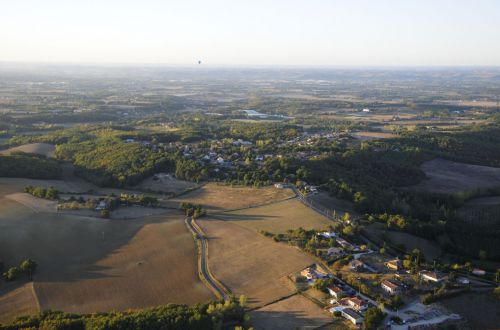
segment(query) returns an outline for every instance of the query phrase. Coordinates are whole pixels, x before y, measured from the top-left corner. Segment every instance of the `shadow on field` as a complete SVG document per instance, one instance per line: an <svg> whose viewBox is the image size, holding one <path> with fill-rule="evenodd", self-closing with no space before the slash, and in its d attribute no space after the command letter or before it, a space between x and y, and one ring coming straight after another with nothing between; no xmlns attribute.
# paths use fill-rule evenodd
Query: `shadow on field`
<svg viewBox="0 0 500 330"><path fill-rule="evenodd" d="M5 269L18 265L23 259L30 258L36 261L38 265L37 271L33 276L35 283L72 282L88 279L96 279L110 277L120 277L109 272L109 268L98 264L99 261L119 252L121 248L129 244L136 234L147 224L152 224L173 221L164 215L132 220L110 220L61 214L33 213L20 204L0 197L0 260L4 262ZM15 289L17 285L6 285L0 280L1 294L5 294ZM132 261L130 267L141 266L142 260ZM18 280L20 285L25 283L27 279L23 277Z"/></svg>

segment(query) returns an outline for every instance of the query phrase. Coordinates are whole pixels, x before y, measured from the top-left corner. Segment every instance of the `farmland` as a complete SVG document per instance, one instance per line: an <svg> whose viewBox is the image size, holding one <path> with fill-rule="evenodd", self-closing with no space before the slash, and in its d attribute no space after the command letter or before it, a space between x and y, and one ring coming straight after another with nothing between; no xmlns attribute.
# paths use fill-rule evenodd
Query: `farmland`
<svg viewBox="0 0 500 330"><path fill-rule="evenodd" d="M247 187L233 187L226 185L221 185L214 183L208 183L199 189L172 200L180 202L187 201L198 204L202 204L205 208L212 211L245 208L275 201L283 200L292 197L293 193L288 189L276 189L272 187L259 188L259 189Z"/></svg>
<svg viewBox="0 0 500 330"><path fill-rule="evenodd" d="M7 155L16 152L32 153L42 155L48 157L54 157L54 154L55 148L53 145L44 143L33 143L31 144L27 144L0 151L0 154L4 154Z"/></svg>
<svg viewBox="0 0 500 330"><path fill-rule="evenodd" d="M438 158L424 163L421 168L425 173L427 178L415 186L415 190L426 191L438 193L449 193L464 192L482 188L491 188L500 186L500 168L474 165L450 161Z"/></svg>
<svg viewBox="0 0 500 330"><path fill-rule="evenodd" d="M227 221L206 218L198 222L209 238L209 262L212 271L217 278L237 295L243 294L247 296L249 305L253 307L261 306L294 293L295 287L287 276L292 273L300 270L313 263L313 259L292 247L275 243L271 240L259 235L252 230Z"/></svg>
<svg viewBox="0 0 500 330"><path fill-rule="evenodd" d="M214 213L213 217L222 220L229 221L243 227L251 229L255 231L268 231L274 233L284 233L290 229L295 229L301 227L305 229L323 229L332 224L330 220L303 205L300 201L293 199L262 206L229 212Z"/></svg>
<svg viewBox="0 0 500 330"><path fill-rule="evenodd" d="M250 313L256 330L271 329L296 329L315 328L329 323L333 320L325 311L308 299L301 295L295 295L291 297L255 310Z"/></svg>
<svg viewBox="0 0 500 330"><path fill-rule="evenodd" d="M15 264L27 256L36 260L40 266L32 284L41 309L54 309L75 312L93 312L147 307L170 303L185 303L190 304L206 301L214 297L197 277L196 247L191 236L184 224L182 215L175 210L163 215L133 220L121 221L39 212L34 216L33 210L11 199L1 198L0 221L0 249L3 261L8 265ZM9 321L13 316L33 311L33 303L23 303L33 299L30 295L34 290L3 287L0 299L16 306L1 321ZM2 194L18 191L15 187L10 186L2 179Z"/></svg>

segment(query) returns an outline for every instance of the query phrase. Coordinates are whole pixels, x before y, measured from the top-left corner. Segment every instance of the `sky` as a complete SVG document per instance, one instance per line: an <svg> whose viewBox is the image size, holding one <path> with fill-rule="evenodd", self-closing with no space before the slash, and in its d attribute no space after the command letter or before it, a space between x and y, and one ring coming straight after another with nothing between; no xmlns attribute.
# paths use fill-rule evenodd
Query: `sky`
<svg viewBox="0 0 500 330"><path fill-rule="evenodd" d="M500 0L256 0L0 0L0 62L138 64L195 65L199 59L206 66L500 66Z"/></svg>

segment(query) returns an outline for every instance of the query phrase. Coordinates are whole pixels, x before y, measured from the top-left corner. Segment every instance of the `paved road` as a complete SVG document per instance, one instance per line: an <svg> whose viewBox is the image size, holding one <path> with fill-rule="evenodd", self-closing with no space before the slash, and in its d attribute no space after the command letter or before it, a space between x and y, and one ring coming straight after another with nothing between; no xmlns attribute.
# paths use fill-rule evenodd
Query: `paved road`
<svg viewBox="0 0 500 330"><path fill-rule="evenodd" d="M195 224L194 226L192 217L188 217L186 221L187 224L190 228L196 235L196 239L200 241L201 251L200 250L201 262L201 267L200 271L205 280L205 283L209 285L211 290L218 293L219 296L225 299L229 299L225 289L220 286L214 279L209 269L208 262L208 254L207 249L208 245L208 241L203 234Z"/></svg>

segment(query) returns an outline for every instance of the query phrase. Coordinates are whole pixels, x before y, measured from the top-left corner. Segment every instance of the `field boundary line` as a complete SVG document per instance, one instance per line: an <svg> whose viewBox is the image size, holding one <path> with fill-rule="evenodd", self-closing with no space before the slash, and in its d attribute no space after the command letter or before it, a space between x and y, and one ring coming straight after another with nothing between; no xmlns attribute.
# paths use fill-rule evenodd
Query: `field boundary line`
<svg viewBox="0 0 500 330"><path fill-rule="evenodd" d="M220 299L222 298L227 299L232 292L216 278L211 271L208 262L208 241L203 231L195 221L195 219L191 217L186 217L184 222L193 235L193 238L196 240L198 248L198 274L202 282Z"/></svg>
<svg viewBox="0 0 500 330"><path fill-rule="evenodd" d="M31 283L31 289L33 297L35 301L36 306L39 313L43 312L42 311L40 302L37 294L36 293L35 287L35 283L33 280Z"/></svg>

